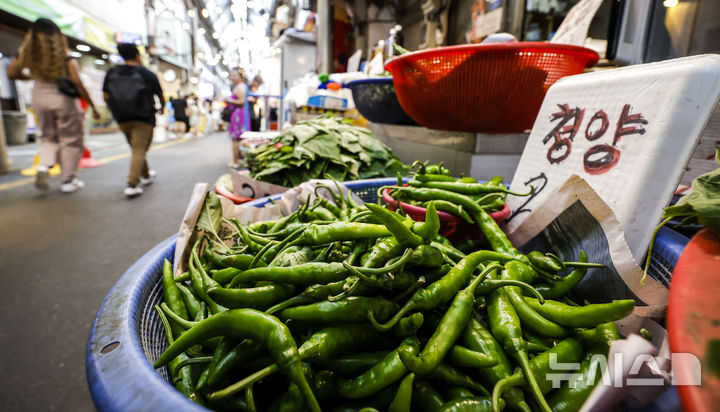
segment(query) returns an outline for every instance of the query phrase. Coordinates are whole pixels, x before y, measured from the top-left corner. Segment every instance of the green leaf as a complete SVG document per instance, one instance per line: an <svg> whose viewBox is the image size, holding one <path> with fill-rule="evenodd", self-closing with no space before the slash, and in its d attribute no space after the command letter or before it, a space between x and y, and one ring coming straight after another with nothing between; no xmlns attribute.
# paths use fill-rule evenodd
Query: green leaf
<svg viewBox="0 0 720 412"><path fill-rule="evenodd" d="M313 152L317 155L329 159L334 159L340 161L340 151L337 144L337 140L328 135L318 135L304 143L305 150L306 149Z"/></svg>
<svg viewBox="0 0 720 412"><path fill-rule="evenodd" d="M680 199L675 205L668 207L664 210L664 217L690 216L702 225L715 228L720 228L720 168L700 176L695 179L692 184L691 192ZM716 161L720 164L720 146L716 150Z"/></svg>
<svg viewBox="0 0 720 412"><path fill-rule="evenodd" d="M294 154L295 158L300 159L304 157L314 161L316 158L316 154L302 146L296 146L295 149Z"/></svg>
<svg viewBox="0 0 720 412"><path fill-rule="evenodd" d="M215 192L209 191L206 196L202 209L197 221L196 226L201 229L215 234L219 230L222 223L222 208L220 200Z"/></svg>

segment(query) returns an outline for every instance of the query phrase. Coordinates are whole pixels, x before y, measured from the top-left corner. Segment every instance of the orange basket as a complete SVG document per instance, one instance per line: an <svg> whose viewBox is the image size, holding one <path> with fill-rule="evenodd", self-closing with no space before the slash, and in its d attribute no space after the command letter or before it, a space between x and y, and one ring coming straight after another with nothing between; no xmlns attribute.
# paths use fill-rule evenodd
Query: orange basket
<svg viewBox="0 0 720 412"><path fill-rule="evenodd" d="M515 42L453 46L423 50L402 55L388 61L385 69L393 74L393 81L398 99L405 112L420 125L433 129L469 132L502 133L518 133L532 127L548 88L561 77L582 73L585 67L593 66L598 60L597 52L583 47L541 42Z"/></svg>

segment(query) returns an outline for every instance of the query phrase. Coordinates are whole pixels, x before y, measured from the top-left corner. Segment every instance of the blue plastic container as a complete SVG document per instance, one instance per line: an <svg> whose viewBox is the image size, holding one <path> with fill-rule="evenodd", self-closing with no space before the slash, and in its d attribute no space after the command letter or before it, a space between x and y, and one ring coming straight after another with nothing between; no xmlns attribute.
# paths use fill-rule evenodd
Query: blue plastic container
<svg viewBox="0 0 720 412"><path fill-rule="evenodd" d="M207 409L192 402L170 386L166 367L154 371L152 365L167 346L165 332L153 306L162 302L161 276L164 258L173 261L176 236L172 235L149 251L125 272L104 299L92 325L86 349L86 371L89 388L96 407L99 411L131 411L144 410L176 412L181 411L207 411ZM663 229L658 233L650 267L650 274L664 283L670 279L673 266L689 239L670 229ZM378 187L397 183L395 178L381 178L348 182L344 184L365 202L376 202ZM245 203L260 208L271 200L280 199L279 194Z"/></svg>
<svg viewBox="0 0 720 412"><path fill-rule="evenodd" d="M361 114L371 122L380 123L404 125L416 125L417 123L407 115L400 105L396 95L393 83L392 78L377 78L373 79L364 79L351 81L345 85L352 90L353 99L357 109Z"/></svg>

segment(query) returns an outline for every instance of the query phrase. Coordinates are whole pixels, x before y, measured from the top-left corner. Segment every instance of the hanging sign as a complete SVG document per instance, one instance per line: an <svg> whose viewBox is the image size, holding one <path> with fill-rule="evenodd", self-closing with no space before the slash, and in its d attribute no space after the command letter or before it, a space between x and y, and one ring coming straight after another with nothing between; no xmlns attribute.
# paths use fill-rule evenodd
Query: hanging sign
<svg viewBox="0 0 720 412"><path fill-rule="evenodd" d="M552 86L546 95L513 178L511 191L526 193L531 186L536 190L528 197L508 196L508 202L512 211L506 227L511 234L550 196L574 173L587 181L615 213L624 229L628 244L637 262L644 256L654 227L661 221L662 210L670 200L720 95L720 55L702 55L585 74L563 78Z"/></svg>

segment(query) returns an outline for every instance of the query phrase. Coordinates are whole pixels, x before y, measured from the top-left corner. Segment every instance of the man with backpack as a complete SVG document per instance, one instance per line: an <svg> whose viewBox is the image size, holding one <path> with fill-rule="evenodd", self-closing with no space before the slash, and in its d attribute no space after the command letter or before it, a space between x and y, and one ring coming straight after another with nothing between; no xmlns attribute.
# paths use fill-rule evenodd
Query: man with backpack
<svg viewBox="0 0 720 412"><path fill-rule="evenodd" d="M152 141L155 122L155 112L162 112L165 103L162 90L156 75L143 67L139 52L136 46L132 44L119 44L117 48L120 55L124 60L125 64L114 67L107 72L103 86L104 98L112 114L126 138L131 148L132 153L127 186L124 190L124 195L129 198L137 197L143 193L142 186L151 185L157 173L149 169L146 159L146 154ZM156 109L154 96L158 97L160 104L160 109Z"/></svg>

